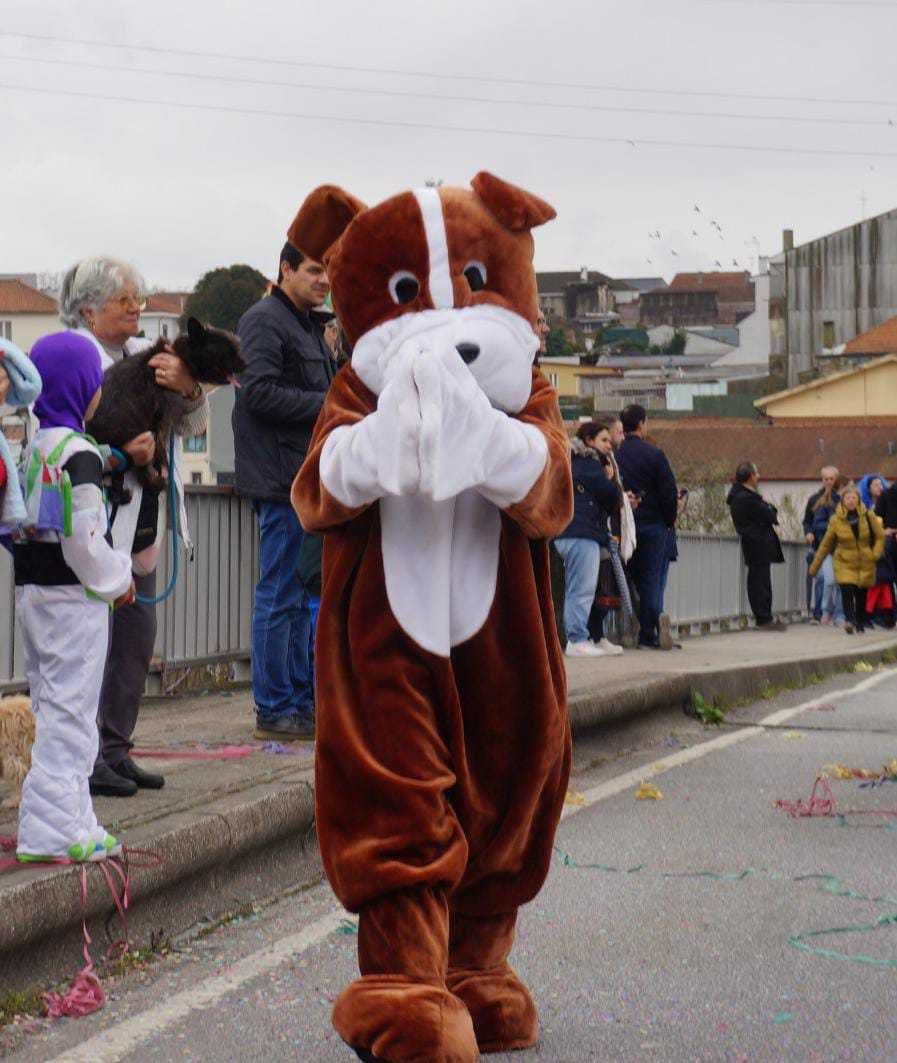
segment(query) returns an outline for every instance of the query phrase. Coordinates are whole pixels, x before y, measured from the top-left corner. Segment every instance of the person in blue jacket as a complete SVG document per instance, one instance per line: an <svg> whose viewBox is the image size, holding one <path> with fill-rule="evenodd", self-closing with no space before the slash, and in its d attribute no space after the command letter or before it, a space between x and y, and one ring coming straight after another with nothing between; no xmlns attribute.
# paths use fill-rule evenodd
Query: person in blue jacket
<svg viewBox="0 0 897 1063"><path fill-rule="evenodd" d="M624 489L639 502L635 512L637 545L628 567L639 594L639 647L669 650L673 647L668 618L663 612L663 600L669 565L674 555L675 525L678 514L679 494L674 474L663 451L647 441L647 413L643 406L632 404L624 409L621 416L625 437L616 454Z"/></svg>
<svg viewBox="0 0 897 1063"><path fill-rule="evenodd" d="M574 512L572 521L554 544L564 561L565 577L564 622L567 636L566 655L573 657L596 657L616 653L620 650L602 637L597 644L589 640L589 616L597 589L601 549L608 546L610 516L621 506L622 492L611 461L602 461L612 450L609 422L593 421L580 426L572 442L572 470L574 490Z"/></svg>

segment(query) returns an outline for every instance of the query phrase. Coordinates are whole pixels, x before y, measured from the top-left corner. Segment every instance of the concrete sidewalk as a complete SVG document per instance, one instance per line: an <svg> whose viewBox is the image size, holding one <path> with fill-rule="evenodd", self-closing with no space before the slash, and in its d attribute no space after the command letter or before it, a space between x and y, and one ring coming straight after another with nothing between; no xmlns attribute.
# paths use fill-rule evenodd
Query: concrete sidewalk
<svg viewBox="0 0 897 1063"><path fill-rule="evenodd" d="M100 822L131 846L154 851L162 860L153 866L132 867L129 929L133 946L170 939L200 921L214 921L264 896L317 881L321 874L313 834L313 748L310 743L273 746L254 739L249 691L244 690L171 700L148 699L136 735L140 763L167 776L162 792L142 791L132 799L96 799ZM771 689L798 686L866 660L872 663L897 655L897 634L883 631L851 637L836 629L798 625L781 634L752 630L684 639L681 651L630 651L616 657L568 660L569 706L575 730L582 730L635 713L687 704L693 691L731 703L770 694ZM71 973L79 964L81 905L77 871L70 868L15 869L0 876L0 993L29 986L50 976ZM109 938L104 926L113 909L99 872L93 868L87 910L98 956ZM14 834L16 817L0 810L0 834ZM241 747L231 759L216 759L228 747Z"/></svg>

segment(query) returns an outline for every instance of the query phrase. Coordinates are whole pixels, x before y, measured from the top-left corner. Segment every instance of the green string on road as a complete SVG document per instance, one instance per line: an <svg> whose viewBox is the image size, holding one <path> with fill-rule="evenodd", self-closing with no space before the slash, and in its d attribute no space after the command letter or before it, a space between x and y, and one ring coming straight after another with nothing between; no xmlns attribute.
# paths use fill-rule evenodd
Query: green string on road
<svg viewBox="0 0 897 1063"><path fill-rule="evenodd" d="M788 936L789 945L808 954L860 964L897 969L897 958L879 958L863 954L851 954L807 943L808 939L843 933L866 933L897 925L897 911L880 916L872 923L822 929ZM798 883L814 881L819 883L819 889L834 896L872 903L897 904L897 898L887 894L875 897L857 892L845 884L835 874L815 873L789 877L791 882ZM778 881L787 878L782 873L763 869L747 868L737 872L690 871L682 872L662 872L661 877L666 879L703 878L724 882L738 882L754 876L764 876ZM640 864L628 869L594 863L581 863L568 853L555 845L562 866L579 870L596 870L604 872L627 874L643 870L647 865Z"/></svg>
<svg viewBox="0 0 897 1063"><path fill-rule="evenodd" d="M813 955L821 956L825 958L845 960L854 963L887 968L897 968L897 958L880 958L862 954L853 954L843 953L833 949L808 944L805 939L843 933L865 933L897 925L897 912L883 915L871 923L825 929L789 936L788 943L795 948Z"/></svg>

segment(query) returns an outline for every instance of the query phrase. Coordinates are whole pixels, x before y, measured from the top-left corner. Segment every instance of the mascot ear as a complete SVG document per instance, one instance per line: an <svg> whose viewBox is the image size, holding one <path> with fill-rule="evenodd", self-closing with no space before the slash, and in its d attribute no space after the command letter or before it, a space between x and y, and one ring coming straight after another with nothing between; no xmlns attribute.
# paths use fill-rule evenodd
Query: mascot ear
<svg viewBox="0 0 897 1063"><path fill-rule="evenodd" d="M556 217L556 211L544 200L485 171L480 171L471 182L472 188L488 209L505 227L513 232L525 231L545 223Z"/></svg>
<svg viewBox="0 0 897 1063"><path fill-rule="evenodd" d="M301 206L287 233L287 238L293 246L317 262L322 262L329 249L337 242L353 219L367 208L362 202L335 185L323 185L311 192Z"/></svg>

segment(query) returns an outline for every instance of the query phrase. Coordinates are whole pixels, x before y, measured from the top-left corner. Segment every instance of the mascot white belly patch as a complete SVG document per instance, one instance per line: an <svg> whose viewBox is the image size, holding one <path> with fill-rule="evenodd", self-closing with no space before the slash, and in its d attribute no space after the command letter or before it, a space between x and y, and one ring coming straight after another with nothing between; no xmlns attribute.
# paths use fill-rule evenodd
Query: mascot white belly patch
<svg viewBox="0 0 897 1063"><path fill-rule="evenodd" d="M389 497L381 500L382 549L387 596L394 615L405 632L422 648L440 656L448 656L451 648L471 638L485 623L494 599L498 567L501 521L498 508L475 491L469 489L455 498L437 502L423 496Z"/></svg>

